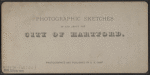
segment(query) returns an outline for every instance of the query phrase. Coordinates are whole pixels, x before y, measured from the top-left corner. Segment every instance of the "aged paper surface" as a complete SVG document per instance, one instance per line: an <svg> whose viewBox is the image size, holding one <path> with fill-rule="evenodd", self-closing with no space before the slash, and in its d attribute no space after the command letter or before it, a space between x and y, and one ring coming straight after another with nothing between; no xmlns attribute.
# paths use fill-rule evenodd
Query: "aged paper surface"
<svg viewBox="0 0 150 75"><path fill-rule="evenodd" d="M144 73L148 71L148 4L145 2L6 2L2 4L2 67L2 71L5 73Z"/></svg>

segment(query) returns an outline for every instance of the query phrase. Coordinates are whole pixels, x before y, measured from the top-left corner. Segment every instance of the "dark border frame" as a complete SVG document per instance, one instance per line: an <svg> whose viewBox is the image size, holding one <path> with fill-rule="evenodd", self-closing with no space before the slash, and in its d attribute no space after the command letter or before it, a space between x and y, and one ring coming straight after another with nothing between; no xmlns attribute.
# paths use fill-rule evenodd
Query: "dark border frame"
<svg viewBox="0 0 150 75"><path fill-rule="evenodd" d="M117 1L122 2L122 1L126 2L139 1L143 1L147 2L148 6L148 71L145 73L18 73L18 75L23 74L27 75L34 74L42 74L40 75L47 74L91 74L89 75L93 74L92 75L97 74L101 74L104 75L102 74L110 75L108 74L113 75L127 75L125 74L130 75L150 75L150 54L149 47L150 45L149 40L150 32L149 34L150 30L149 31L150 25L149 27L150 23L150 11L149 7L150 9L149 3L150 5L150 0L81 0L83 1L79 0L1 0L0 3L2 7L2 3L7 2L119 2ZM2 62L1 64L2 60L1 54L2 54L0 51L0 61L1 59L0 64L0 75L2 74L3 75L9 75L8 73L3 74L5 73L2 72ZM2 30L2 24L1 26L1 32ZM1 7L0 9L0 14L1 12ZM2 18L1 16L1 20L2 22ZM15 75L13 74L9 74L11 75ZM2 41L2 36L1 39ZM2 47L2 42L1 45Z"/></svg>

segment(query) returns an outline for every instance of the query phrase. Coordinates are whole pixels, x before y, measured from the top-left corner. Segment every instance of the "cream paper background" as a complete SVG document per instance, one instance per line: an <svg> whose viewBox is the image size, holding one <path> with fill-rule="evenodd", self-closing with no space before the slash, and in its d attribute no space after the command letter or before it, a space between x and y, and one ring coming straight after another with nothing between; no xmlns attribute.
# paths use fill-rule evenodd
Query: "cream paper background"
<svg viewBox="0 0 150 75"><path fill-rule="evenodd" d="M148 4L145 2L4 2L2 5L2 48L2 71L5 73L144 73L148 71ZM114 32L118 31L125 35L124 37L81 37L72 38L69 32ZM53 16L72 16L81 17L81 21L35 21L35 17L50 17ZM103 63L97 64L48 64L45 62L50 62L52 61L63 61L68 62L77 61L75 62L84 61L103 61ZM114 20L112 21L83 21L82 18L88 16L86 17L97 16L113 16ZM25 37L25 32L47 32L46 37L35 38L29 37L30 38ZM85 25L85 28L61 28L62 25ZM64 37L60 37L54 38L52 35L53 32L65 32ZM24 70L24 72L14 72L4 71L4 69L12 69L13 67L17 67L13 70ZM23 69L21 68L26 67Z"/></svg>

